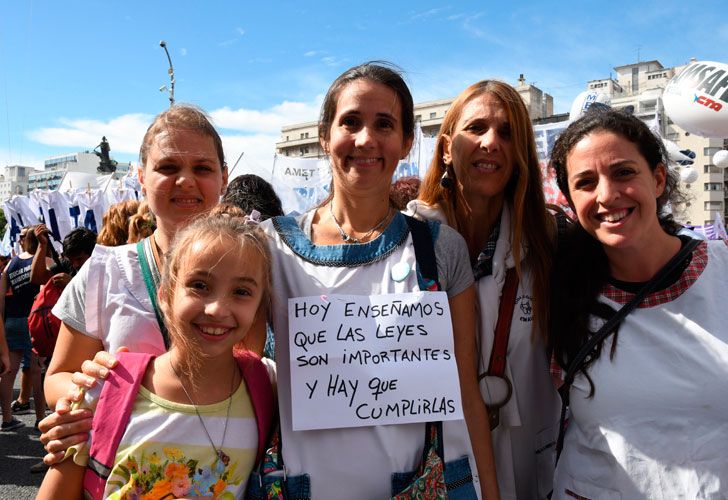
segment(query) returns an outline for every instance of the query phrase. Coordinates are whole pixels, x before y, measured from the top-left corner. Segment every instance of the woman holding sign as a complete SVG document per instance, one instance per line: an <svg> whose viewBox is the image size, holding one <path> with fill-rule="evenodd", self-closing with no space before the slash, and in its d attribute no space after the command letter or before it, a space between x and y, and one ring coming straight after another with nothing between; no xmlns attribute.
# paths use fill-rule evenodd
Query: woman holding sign
<svg viewBox="0 0 728 500"><path fill-rule="evenodd" d="M476 281L479 311L479 368L480 390L490 412L494 452L501 497L511 499L545 499L551 489L560 400L549 375L549 362L542 334L547 323L549 274L556 233L555 219L546 209L534 136L527 109L516 90L501 81L485 80L469 86L454 100L445 117L437 139L435 154L420 191L420 199L409 203L408 210L419 218L438 220L457 230L466 240Z"/></svg>
<svg viewBox="0 0 728 500"><path fill-rule="evenodd" d="M438 442L444 445L444 462L457 464L444 469L450 498L476 498L476 488L489 498L497 498L486 412L476 384L474 293L463 240L454 230L438 224L420 224L431 231L423 245L436 253L437 279L447 298L436 306L420 291L438 284L424 281L407 220L388 201L392 175L400 159L407 155L413 140L414 121L412 96L398 72L385 65L370 62L347 70L332 83L322 106L319 135L323 148L330 156L333 174L332 195L322 205L298 218L275 218L262 224L270 236L273 256L273 328L276 336L282 448L289 490L316 499L387 499L405 489L419 473L430 478L431 467L419 472L428 421L444 420ZM447 414L459 408L441 400L424 402L429 388L421 385L417 394L402 392L402 380L416 365L425 371L452 354L443 352L453 345L457 366L451 377L456 391L459 377L465 420L447 420ZM425 314L441 306L444 315L448 308L453 321L444 330L432 331L424 320L416 325L386 325L387 318ZM406 401L407 408L393 403L385 414L416 415L420 418L402 418L397 425L376 425L384 416L373 410L388 391L398 402ZM335 373L333 354L344 343L346 352L340 359L344 368ZM314 430L316 417L307 400L321 401L317 409L324 427ZM433 341L430 350L412 348L412 339ZM375 316L381 321L366 329L356 322ZM403 349L389 348L385 341L399 342ZM448 474L464 472L456 481L449 481ZM433 362L412 362L416 356ZM332 411L340 421L331 423ZM302 380L309 373L322 375ZM355 376L369 369L369 375Z"/></svg>

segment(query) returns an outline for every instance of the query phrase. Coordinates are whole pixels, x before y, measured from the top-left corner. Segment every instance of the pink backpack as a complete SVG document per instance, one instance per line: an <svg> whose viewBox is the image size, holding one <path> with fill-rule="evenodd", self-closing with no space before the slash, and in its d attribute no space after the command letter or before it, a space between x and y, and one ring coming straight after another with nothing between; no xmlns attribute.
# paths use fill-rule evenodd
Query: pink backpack
<svg viewBox="0 0 728 500"><path fill-rule="evenodd" d="M135 399L148 364L155 356L139 353L117 353L119 364L112 370L104 383L94 415L92 430L93 434L89 459L83 482L85 498L102 499L107 479L112 471L118 446L127 426ZM256 418L258 433L258 445L256 462L262 458L265 445L269 437L274 409L274 398L268 372L257 355L246 351L235 351L235 355L249 393Z"/></svg>

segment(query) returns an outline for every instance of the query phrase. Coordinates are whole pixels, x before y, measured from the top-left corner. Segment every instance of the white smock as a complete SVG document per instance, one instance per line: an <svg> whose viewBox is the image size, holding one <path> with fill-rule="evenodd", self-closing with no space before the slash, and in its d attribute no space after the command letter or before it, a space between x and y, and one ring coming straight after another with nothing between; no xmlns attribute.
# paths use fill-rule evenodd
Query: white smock
<svg viewBox="0 0 728 500"><path fill-rule="evenodd" d="M728 499L728 311L724 294L728 272L728 249L723 241L702 242L694 251L692 261L676 284L647 297L641 306L628 314L619 328L614 358L609 358L613 337L605 341L601 356L587 369L595 388L594 397L588 398L590 387L583 373L577 376L570 391L571 417L555 478L554 499L588 498L593 499ZM600 300L617 309L633 296L608 284Z"/></svg>
<svg viewBox="0 0 728 500"><path fill-rule="evenodd" d="M424 444L425 424L421 423L303 431L292 431L292 423L288 307L288 298L334 294L364 295L419 292L414 247L403 217L398 213L380 238L360 245L315 246L296 225L293 237L299 251L306 254L305 259L291 248L274 227L273 220L260 224L269 236L272 256L272 314L275 337L282 449L282 453L288 476L309 474L311 483L310 498L315 499L381 500L391 497L391 477L393 473L415 471L421 459ZM478 499L481 493L465 420L443 421L445 461L468 456ZM399 262L406 262L412 270L403 281L392 280L392 267ZM466 254L463 241L462 252Z"/></svg>
<svg viewBox="0 0 728 500"><path fill-rule="evenodd" d="M545 499L551 491L555 459L555 448L561 404L560 398L553 384L549 368L549 361L540 332L533 332L532 325L533 292L529 267L523 260L526 250L522 249L521 277L517 291L506 355L505 375L511 380L513 391L512 397L500 411L500 424L491 433L498 482L501 499L508 500ZM499 234L492 262L492 274L479 279L476 284L479 312L479 339L481 350L479 374L487 369L493 346L502 290L508 269L515 267L511 241L511 207L505 203L502 209ZM436 206L429 206L418 200L408 203L407 212L418 218L447 222L444 213ZM481 384L481 391L485 397L485 384Z"/></svg>

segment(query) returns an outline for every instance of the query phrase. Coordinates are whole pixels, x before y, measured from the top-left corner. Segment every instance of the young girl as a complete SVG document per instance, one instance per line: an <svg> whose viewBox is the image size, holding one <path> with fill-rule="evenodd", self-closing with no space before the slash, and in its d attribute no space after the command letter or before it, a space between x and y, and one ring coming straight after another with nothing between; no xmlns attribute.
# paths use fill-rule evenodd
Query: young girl
<svg viewBox="0 0 728 500"><path fill-rule="evenodd" d="M239 364L233 354L233 347L243 339L258 315L265 312L269 299L270 260L265 237L261 231L247 224L244 218L220 215L199 219L178 233L166 260L158 298L173 343L169 351L149 361L133 403L133 408L102 491L104 498L139 498L146 494L154 498L180 498L212 495L216 498L238 498L245 490L247 479L255 463L260 441L257 436L263 433L272 410L265 405L256 406L257 396L265 392L271 395L268 377L253 379L247 371L260 371L262 364L246 355L247 365ZM40 489L39 498L80 498L84 489L88 490L98 476L76 464L89 462L94 471L100 471L94 445L104 424L99 405L93 425L90 461L85 445L74 457L50 469ZM120 355L120 364L103 385L100 400L104 404L117 376L122 377L130 362L130 355Z"/></svg>

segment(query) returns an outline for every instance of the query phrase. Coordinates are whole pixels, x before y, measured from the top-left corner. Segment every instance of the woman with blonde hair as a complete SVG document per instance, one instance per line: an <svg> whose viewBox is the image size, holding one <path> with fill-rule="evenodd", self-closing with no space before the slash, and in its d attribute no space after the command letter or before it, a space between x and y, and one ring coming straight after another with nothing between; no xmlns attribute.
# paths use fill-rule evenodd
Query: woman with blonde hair
<svg viewBox="0 0 728 500"><path fill-rule="evenodd" d="M466 240L476 281L479 312L479 374L481 394L489 408L496 467L501 497L516 499L545 498L550 490L553 471L553 452L558 420L559 400L549 374L549 361L544 344L543 333L547 325L549 276L556 235L556 223L546 207L533 131L527 110L518 92L506 83L494 80L483 80L468 87L455 99L446 115L438 135L434 157L420 190L419 199L408 204L408 210L419 218L439 220L456 229Z"/></svg>
<svg viewBox="0 0 728 500"><path fill-rule="evenodd" d="M46 432L58 424L76 420L69 412L67 396L70 392L76 400L79 396L74 385L92 386L107 373L107 367L100 367L90 375L76 374L102 351L115 352L123 346L134 352L161 354L168 348L169 338L158 306L156 291L165 255L178 230L188 225L192 219L211 210L217 204L227 185L228 173L220 137L204 112L194 106L177 105L157 115L145 134L140 151L139 178L151 212L156 215L157 227L153 234L136 245L129 244L116 247L97 246L89 260L66 288L52 312L63 321L52 360L46 375L45 386L48 402L54 405L60 399L62 403L54 414L44 420L39 429ZM89 429L90 419L71 424L71 430L79 433ZM77 435L54 443L62 449L77 441ZM50 437L46 434L41 438L45 444L63 434L56 430ZM87 410L76 410L76 415L91 416ZM109 359L105 353L99 357Z"/></svg>
<svg viewBox="0 0 728 500"><path fill-rule="evenodd" d="M129 218L136 214L139 206L139 201L135 200L126 200L110 206L106 213L104 214L102 227L97 238L97 243L106 246L119 246L127 243L129 228Z"/></svg>
<svg viewBox="0 0 728 500"><path fill-rule="evenodd" d="M146 200L142 200L139 204L135 214L131 216L128 222L128 234L127 243L135 243L147 237L151 236L156 228L156 220L154 214L150 211L148 202Z"/></svg>

